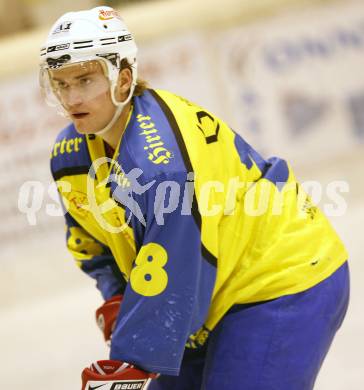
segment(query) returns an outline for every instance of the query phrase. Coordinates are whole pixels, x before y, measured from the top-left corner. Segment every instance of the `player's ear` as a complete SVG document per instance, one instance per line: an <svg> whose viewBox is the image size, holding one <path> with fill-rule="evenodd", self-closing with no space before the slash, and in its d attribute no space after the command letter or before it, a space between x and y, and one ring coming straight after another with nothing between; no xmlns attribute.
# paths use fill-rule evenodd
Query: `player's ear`
<svg viewBox="0 0 364 390"><path fill-rule="evenodd" d="M116 90L116 97L118 101L124 101L127 97L129 93L132 82L132 74L130 69L126 68L125 68L120 71L117 83Z"/></svg>

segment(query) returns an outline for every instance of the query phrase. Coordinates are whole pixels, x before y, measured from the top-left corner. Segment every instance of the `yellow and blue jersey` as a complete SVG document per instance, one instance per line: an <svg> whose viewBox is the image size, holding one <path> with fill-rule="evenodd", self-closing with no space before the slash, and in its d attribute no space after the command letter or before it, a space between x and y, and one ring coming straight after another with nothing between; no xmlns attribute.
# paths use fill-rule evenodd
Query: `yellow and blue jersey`
<svg viewBox="0 0 364 390"><path fill-rule="evenodd" d="M80 135L71 124L60 133L52 150L51 168L66 208L67 246L81 269L94 278L105 300L118 293L124 293L124 298L111 343L111 358L134 363L149 371L170 375L177 375L185 347L197 348L205 342L209 333L233 305L265 301L306 290L330 276L347 258L346 250L322 212L313 204L297 182L289 165L280 158L263 159L248 143L221 120L202 108L180 97L162 90L146 90L143 95L133 98L133 110L112 161L107 160L104 141L96 135Z"/></svg>

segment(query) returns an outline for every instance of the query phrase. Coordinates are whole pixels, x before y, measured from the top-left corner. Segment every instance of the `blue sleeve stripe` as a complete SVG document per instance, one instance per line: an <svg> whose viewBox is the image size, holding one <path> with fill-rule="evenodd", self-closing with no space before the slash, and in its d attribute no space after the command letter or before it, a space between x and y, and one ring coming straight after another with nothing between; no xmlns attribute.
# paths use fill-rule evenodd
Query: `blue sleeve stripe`
<svg viewBox="0 0 364 390"><path fill-rule="evenodd" d="M149 89L148 91L154 98L162 110L168 121L174 134L188 173L194 172L184 140L174 115L169 107L161 97L153 90ZM201 231L202 219L200 213L198 209L198 205L196 196L195 191L193 195L192 210L192 214L199 231ZM201 253L202 255L208 263L217 268L217 258L206 248L201 241Z"/></svg>

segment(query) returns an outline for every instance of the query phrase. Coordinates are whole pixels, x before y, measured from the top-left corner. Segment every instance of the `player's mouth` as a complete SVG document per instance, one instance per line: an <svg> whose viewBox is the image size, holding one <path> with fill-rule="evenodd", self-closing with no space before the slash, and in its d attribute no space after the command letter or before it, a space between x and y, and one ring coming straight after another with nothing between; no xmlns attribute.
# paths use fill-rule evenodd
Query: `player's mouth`
<svg viewBox="0 0 364 390"><path fill-rule="evenodd" d="M83 119L89 115L89 113L74 113L70 115L73 117L71 118L76 119Z"/></svg>

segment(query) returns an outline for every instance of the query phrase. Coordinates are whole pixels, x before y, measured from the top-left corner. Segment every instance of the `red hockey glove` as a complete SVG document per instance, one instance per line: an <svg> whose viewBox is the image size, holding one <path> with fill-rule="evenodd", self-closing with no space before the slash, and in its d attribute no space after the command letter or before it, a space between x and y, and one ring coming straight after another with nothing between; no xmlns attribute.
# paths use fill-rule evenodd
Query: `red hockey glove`
<svg viewBox="0 0 364 390"><path fill-rule="evenodd" d="M137 390L147 390L152 379L157 378L157 374L148 373L129 364L118 361L110 360L104 360L93 363L89 368L85 368L82 373L82 390L130 390L128 389Z"/></svg>
<svg viewBox="0 0 364 390"><path fill-rule="evenodd" d="M117 295L104 302L105 303L96 310L96 320L98 325L100 329L103 333L105 341L110 341L112 332L114 328L116 319L120 309L120 305L122 301L122 295Z"/></svg>

